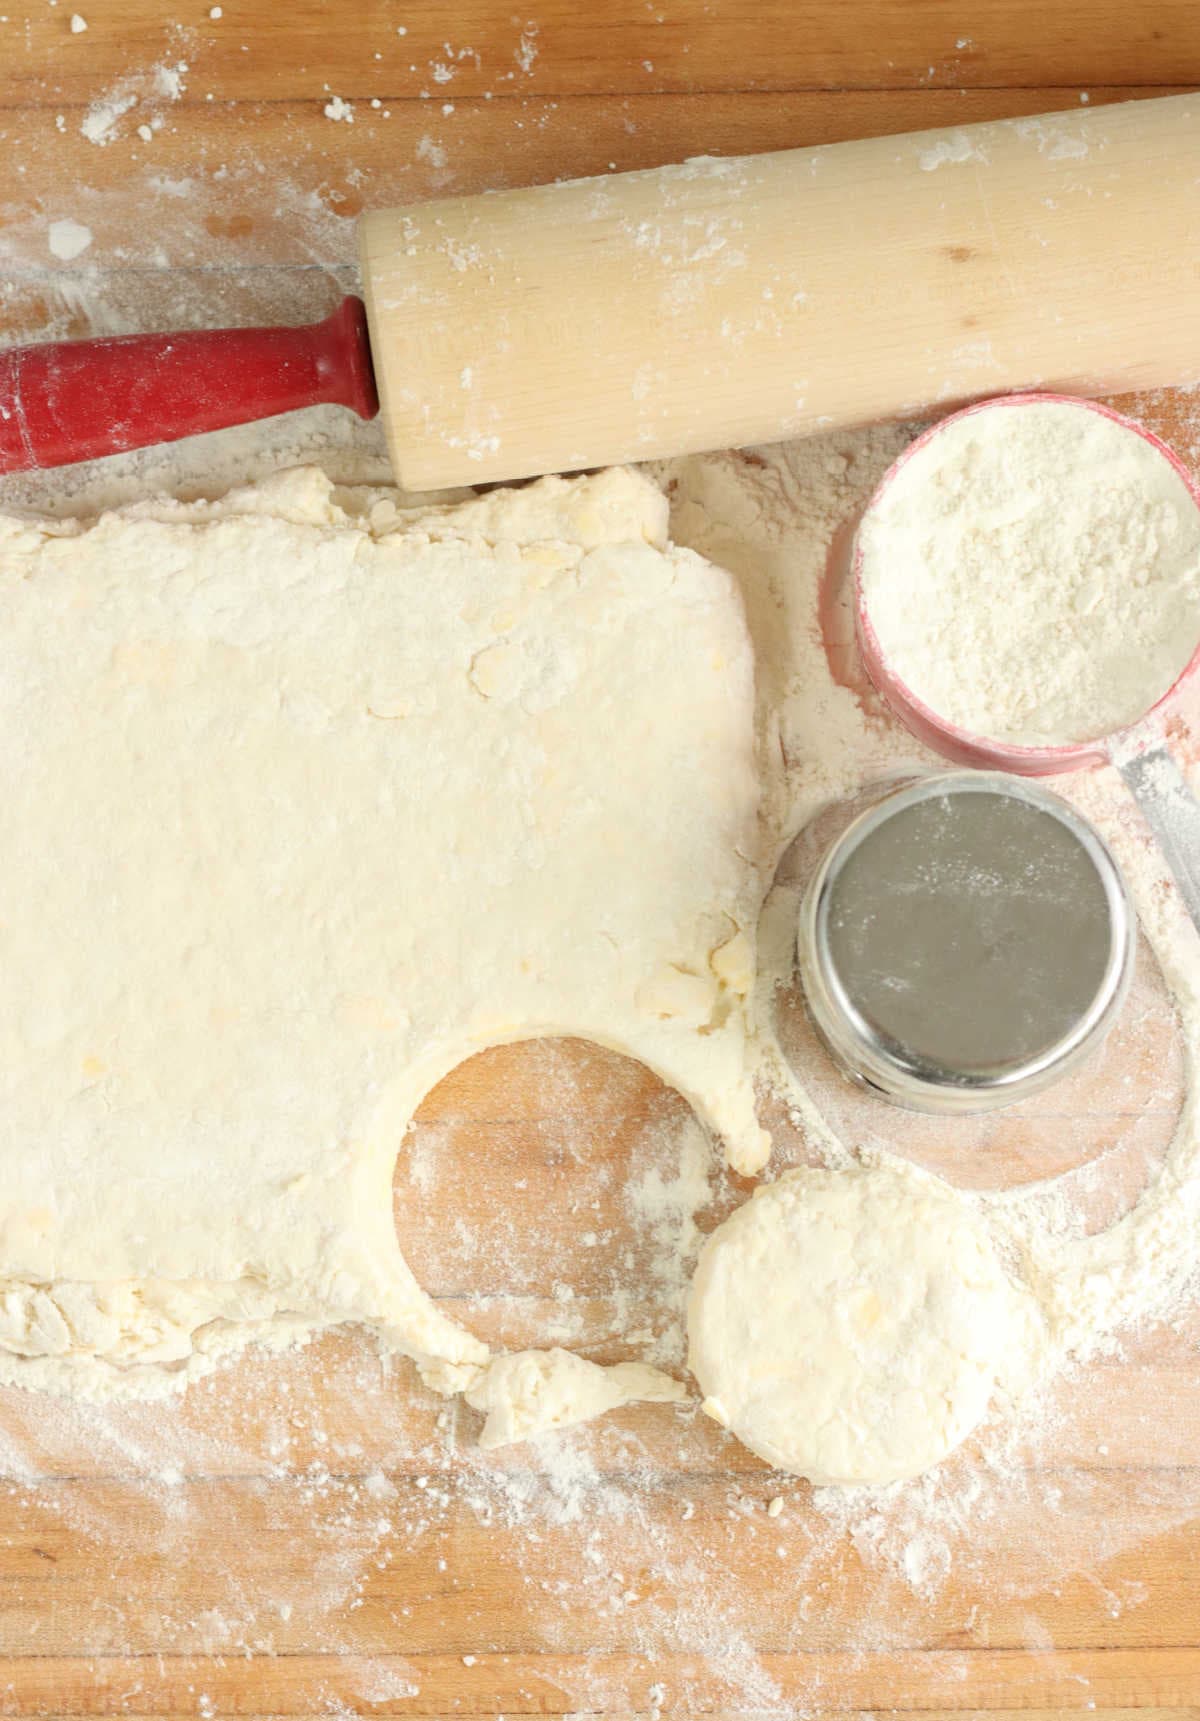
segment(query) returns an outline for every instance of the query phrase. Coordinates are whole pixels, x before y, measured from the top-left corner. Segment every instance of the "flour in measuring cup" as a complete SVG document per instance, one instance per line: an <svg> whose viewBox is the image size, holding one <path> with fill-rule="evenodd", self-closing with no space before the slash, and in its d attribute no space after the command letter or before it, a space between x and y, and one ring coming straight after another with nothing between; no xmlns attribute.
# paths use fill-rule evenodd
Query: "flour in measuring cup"
<svg viewBox="0 0 1200 1721"><path fill-rule="evenodd" d="M863 598L884 659L908 690L940 717L976 735L1023 746L1051 746L1097 738L1135 722L1173 686L1200 639L1200 512L1184 478L1145 435L1082 403L1036 400L961 414L905 459L868 510L859 531Z"/></svg>

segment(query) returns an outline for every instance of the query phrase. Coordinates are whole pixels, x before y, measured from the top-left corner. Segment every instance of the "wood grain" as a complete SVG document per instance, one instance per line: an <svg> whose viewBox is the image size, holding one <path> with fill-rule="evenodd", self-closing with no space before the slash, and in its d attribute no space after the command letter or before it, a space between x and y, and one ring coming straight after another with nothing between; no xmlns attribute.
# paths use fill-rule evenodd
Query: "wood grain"
<svg viewBox="0 0 1200 1721"><path fill-rule="evenodd" d="M724 1691L699 1658L675 1655L649 1664L637 1657L602 1653L559 1658L551 1668L541 1656L481 1657L468 1669L456 1655L386 1656L379 1661L394 1687L418 1686L410 1699L364 1699L356 1670L323 1656L272 1657L253 1670L254 1696L247 1701L247 1671L203 1656L17 1658L4 1667L11 1712L68 1716L106 1714L160 1717L165 1714L303 1717L356 1714L420 1716L565 1715L563 1700L589 1682L621 1696L596 1714L612 1721L623 1714L648 1720L661 1714L747 1714L723 1705ZM1034 1721L1081 1713L1080 1690L1103 1688L1112 1691L1114 1701L1087 1715L1134 1712L1148 1721L1180 1712L1191 1721L1200 1702L1200 1654L1193 1650L1069 1652L1023 1658L982 1651L973 1658L972 1704L967 1712L947 1706L963 1694L962 1656L956 1652L866 1657L836 1653L764 1658L764 1669L781 1703L804 1704L814 1688L827 1692L829 1704L861 1715L1012 1714ZM873 1692L891 1693L887 1708L871 1702ZM319 1692L323 1708L312 1710L312 1692Z"/></svg>
<svg viewBox="0 0 1200 1721"><path fill-rule="evenodd" d="M556 0L518 8L482 0L457 0L452 9L434 0L357 0L352 9L318 0L290 0L285 11L262 0L232 0L215 22L204 7L165 6L155 0L106 0L91 7L86 35L71 35L66 0L55 9L15 7L2 37L6 87L18 101L59 103L90 98L97 80L112 83L128 73L131 61L182 60L189 66L188 101L324 100L329 89L345 97L460 97L517 92L545 96L810 89L1046 86L1120 83L1147 86L1200 81L1200 19L1190 0L1158 0L1140 7L1115 0L1063 0L1051 6L1031 0L799 0L611 0L587 6Z"/></svg>
<svg viewBox="0 0 1200 1721"><path fill-rule="evenodd" d="M91 1412L9 1392L0 1399L0 1714L24 1716L416 1716L797 1714L1045 1717L1086 1709L1104 1721L1200 1717L1200 1371L1195 1317L1055 1385L1047 1437L1023 1441L949 1582L926 1596L826 1529L807 1498L701 1417L648 1407L623 1411L587 1441L588 1464L612 1497L594 1548L524 1449L480 1457L475 1413L433 1399L401 1364L382 1371L364 1336L335 1334L305 1352L244 1359L173 1406ZM1200 85L1200 7L1178 0L542 0L521 9L487 0L225 0L218 20L206 1L82 0L57 5L8 2L0 27L0 338L317 315L354 280L354 220L363 207L719 153L779 148L1110 101ZM576 1045L507 1048L473 1059L431 1095L396 1175L397 1227L413 1266L443 1303L495 1343L537 1342L569 1317L572 1340L605 1360L640 1352L639 1328L665 1333L674 1317L652 1272L657 1242L627 1190L683 1120L683 1106L635 1064ZM993 1162L1024 1176L1070 1124L1047 1103L1004 1135ZM1118 1070L1079 1104L1095 1140L1123 1140L1132 1120ZM1132 402L1194 460L1198 426L1186 400ZM754 1684L704 1639L706 1597L755 1657ZM50 255L47 224L64 214L89 224L93 246L68 265ZM82 132L90 108L132 98L102 144ZM720 1177L707 1225L745 1189ZM352 123L324 115L333 94L352 103Z"/></svg>

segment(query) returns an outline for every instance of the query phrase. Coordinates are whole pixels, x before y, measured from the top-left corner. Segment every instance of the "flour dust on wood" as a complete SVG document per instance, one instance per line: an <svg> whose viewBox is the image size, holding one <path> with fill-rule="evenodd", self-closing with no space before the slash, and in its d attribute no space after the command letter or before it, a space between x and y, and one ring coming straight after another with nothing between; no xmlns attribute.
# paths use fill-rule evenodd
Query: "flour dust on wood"
<svg viewBox="0 0 1200 1721"><path fill-rule="evenodd" d="M403 1361L382 1369L367 1342L348 1334L284 1356L243 1359L175 1405L90 1408L7 1393L3 1463L12 1508L33 1535L54 1540L81 1583L151 1541L179 1555L157 1566L153 1596L136 1583L108 1607L97 1649L151 1657L161 1649L269 1658L302 1648L337 1657L336 1697L352 1712L420 1698L423 1650L447 1594L509 1597L501 1620L481 1604L462 1654L461 1690L483 1706L504 1693L503 1652L522 1642L564 1660L564 1698L578 1709L622 1705L630 1691L588 1652L599 1641L644 1660L649 1703L719 1702L778 1715L801 1714L821 1697L780 1679L779 1657L831 1642L858 1653L925 1643L931 1628L979 1644L1020 1631L1034 1648L1053 1630L1051 1591L1069 1572L1089 1572L1111 1619L1143 1604L1135 1552L1145 1538L1166 1536L1200 1512L1180 1461L1188 1427L1145 1414L1165 1373L1176 1380L1200 1333L1170 1197L1188 1189L1187 1108L1164 1172L1158 1147L1133 1179L1116 1227L1093 1232L1071 1167L1054 1184L969 1178L1000 1249L1045 1299L1057 1362L937 1472L881 1491L817 1490L770 1472L694 1408L647 1407L519 1449L480 1452L477 1412L420 1392ZM682 1305L702 1236L741 1199L684 1109L635 1069L590 1048L545 1045L486 1054L510 1063L510 1089L543 1095L533 1129L494 1139L474 1122L466 1070L433 1096L407 1138L398 1171L402 1245L426 1287L492 1344L558 1343L609 1362L639 1355L674 1370L682 1358ZM736 574L759 655L760 735L773 772L765 817L779 853L820 810L871 778L929 762L873 702L838 643L844 612L835 575L846 526L903 443L903 432L876 431L783 449L686 461L659 475L672 501L672 534ZM1185 934L1118 784L1107 775L1068 786L1122 850L1176 1004L1160 1017L1180 1055L1190 1034ZM780 1078L771 1111L781 1164L845 1160L849 1112L830 1130L811 1093ZM271 1552L289 1539L312 1553L289 1578ZM552 1168L550 1208L530 1192L541 1151ZM1160 1110L1172 1122L1179 1077L1166 1068ZM869 1147L887 1152L888 1121L871 1113ZM1109 1157L1080 1153L1080 1168L1102 1182ZM498 1152L499 1162L472 1209L471 1185ZM1029 1127L1048 1141L1058 1125L1044 1116ZM775 1601L766 1621L758 1598L768 1582Z"/></svg>

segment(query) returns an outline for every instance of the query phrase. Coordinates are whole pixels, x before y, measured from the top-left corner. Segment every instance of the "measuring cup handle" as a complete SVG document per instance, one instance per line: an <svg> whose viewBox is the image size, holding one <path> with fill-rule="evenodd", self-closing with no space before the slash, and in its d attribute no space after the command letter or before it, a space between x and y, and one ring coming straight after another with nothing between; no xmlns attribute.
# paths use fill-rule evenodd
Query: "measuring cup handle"
<svg viewBox="0 0 1200 1721"><path fill-rule="evenodd" d="M1176 759L1164 743L1115 763L1152 832L1170 868L1194 925L1200 930L1200 804L1192 793Z"/></svg>

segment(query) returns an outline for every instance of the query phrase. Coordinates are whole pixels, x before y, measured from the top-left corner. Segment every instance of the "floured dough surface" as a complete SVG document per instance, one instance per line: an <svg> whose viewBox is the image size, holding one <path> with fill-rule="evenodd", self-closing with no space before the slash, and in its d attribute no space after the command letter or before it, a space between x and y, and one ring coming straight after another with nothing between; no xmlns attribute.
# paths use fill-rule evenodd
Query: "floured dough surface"
<svg viewBox="0 0 1200 1721"><path fill-rule="evenodd" d="M1005 1352L1017 1333L1022 1307L968 1201L925 1173L898 1164L835 1171L801 1167L762 1187L711 1235L701 1255L689 1303L689 1364L705 1395L704 1409L768 1462L822 1484L872 1484L908 1479L941 1460L978 1425L986 1411Z"/></svg>
<svg viewBox="0 0 1200 1721"><path fill-rule="evenodd" d="M413 1108L447 1070L487 1043L566 1031L636 1055L684 1093L748 1170L765 1157L745 1067L745 998L760 890L751 652L735 587L726 573L666 542L666 501L646 479L626 471L540 483L447 508L403 512L388 492L340 491L306 468L205 504L138 504L87 524L0 519L0 878L0 1377L94 1393L153 1390L251 1338L277 1340L344 1319L367 1322L443 1387L476 1380L487 1351L425 1298L398 1252L391 1212L392 1166Z"/></svg>

